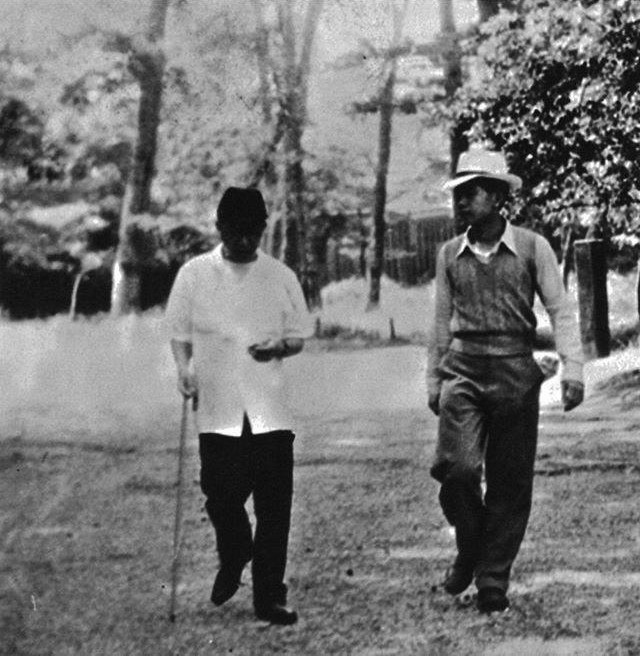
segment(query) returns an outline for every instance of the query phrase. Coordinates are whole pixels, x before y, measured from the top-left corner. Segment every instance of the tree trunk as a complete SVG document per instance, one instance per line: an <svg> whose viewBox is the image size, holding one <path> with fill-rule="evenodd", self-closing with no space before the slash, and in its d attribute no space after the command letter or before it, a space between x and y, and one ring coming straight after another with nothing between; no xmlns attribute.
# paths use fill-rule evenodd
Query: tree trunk
<svg viewBox="0 0 640 656"><path fill-rule="evenodd" d="M302 165L302 129L297 119L292 116L286 129L283 143L285 159L284 169L284 247L282 251L282 258L285 264L295 271L299 277L305 265L304 248L304 215L303 198L305 183ZM295 99L289 99L292 106L296 105ZM296 110L292 108L291 113L294 114Z"/></svg>
<svg viewBox="0 0 640 656"><path fill-rule="evenodd" d="M74 279L74 283L72 289L71 301L70 305L69 316L72 321L75 321L77 317L77 297L79 288L82 278L84 275L84 271L79 271L81 272L77 273Z"/></svg>
<svg viewBox="0 0 640 656"><path fill-rule="evenodd" d="M390 158L394 93L397 64L397 56L394 52L401 40L403 25L409 0L404 0L402 8L394 7L394 29L393 40L388 57L388 71L381 94L379 106L380 118L378 138L378 159L374 192L373 226L374 248L370 276L370 286L367 310L378 308L380 301L381 278L384 268L384 253L386 225L385 214L387 190L387 180Z"/></svg>
<svg viewBox="0 0 640 656"><path fill-rule="evenodd" d="M283 242L281 251L282 259L299 277L308 300L320 298L316 290L311 288L316 277L313 250L306 245L306 224L304 214L304 200L306 185L303 167L304 154L302 140L307 118L308 79L310 69L312 46L324 0L316 0L308 5L302 32L300 57L296 62L296 47L292 3L288 0L281 0L278 5L284 67L281 79L281 116L283 128L282 140L284 161L283 188L283 217L284 225L281 231Z"/></svg>
<svg viewBox="0 0 640 656"><path fill-rule="evenodd" d="M522 4L522 0L477 0L477 4L480 22L485 22L498 13L501 8L512 10L520 11Z"/></svg>
<svg viewBox="0 0 640 656"><path fill-rule="evenodd" d="M121 211L118 248L114 265L111 301L111 314L118 315L140 309L140 289L141 251L138 241L142 233L135 226L135 216L148 213L151 203L150 191L155 171L155 162L157 147L157 133L159 125L165 57L159 43L163 37L169 0L152 0L145 39L133 40L129 63L129 68L140 84L140 97L138 115L138 133L134 153L133 167L127 183Z"/></svg>
<svg viewBox="0 0 640 656"><path fill-rule="evenodd" d="M299 74L296 57L295 33L291 3L286 0L279 2L279 12L280 28L283 41L283 57L284 61L283 82L284 86L282 98L284 169L283 182L284 208L284 221L282 259L299 277L303 260L301 246L301 228L304 220L300 201L304 187L304 178L302 170L302 146L301 141L304 118L299 95L298 83Z"/></svg>
<svg viewBox="0 0 640 656"><path fill-rule="evenodd" d="M451 101L462 82L461 57L457 37L452 0L439 0L441 36L444 42L445 74L444 88L447 100ZM454 175L460 154L467 148L467 140L460 126L455 124L450 131L450 174Z"/></svg>
<svg viewBox="0 0 640 656"><path fill-rule="evenodd" d="M272 116L272 109L269 76L268 60L269 58L269 38L268 29L265 23L261 4L259 0L251 0L252 7L256 18L256 33L255 48L258 71L260 104L263 123L266 124L270 123Z"/></svg>
<svg viewBox="0 0 640 656"><path fill-rule="evenodd" d="M485 22L498 13L500 8L498 0L477 0L478 11L480 20L480 22Z"/></svg>
<svg viewBox="0 0 640 656"><path fill-rule="evenodd" d="M378 147L378 161L374 191L373 228L374 246L368 304L368 309L375 309L380 303L380 285L384 264L384 251L386 226L385 213L387 189L387 178L390 158L393 106L393 92L395 84L395 62L393 62L381 96Z"/></svg>
<svg viewBox="0 0 640 656"><path fill-rule="evenodd" d="M636 298L637 308L638 320L640 323L640 258L637 263L637 267L636 290Z"/></svg>
<svg viewBox="0 0 640 656"><path fill-rule="evenodd" d="M574 242L575 264L578 292L580 327L583 350L587 358L605 357L610 354L610 333L608 315L607 276L606 248L602 239L585 239Z"/></svg>
<svg viewBox="0 0 640 656"><path fill-rule="evenodd" d="M253 171L249 177L249 187L257 187L263 180L268 187L274 188L278 180L273 158L283 137L283 125L282 114L278 113L274 123L273 110L273 100L270 82L269 63L270 56L269 39L269 33L263 13L263 7L260 0L252 0L252 6L254 11L256 22L255 51L259 83L259 94L262 123L266 130L273 124L273 134L269 142L265 143L264 151L260 156Z"/></svg>

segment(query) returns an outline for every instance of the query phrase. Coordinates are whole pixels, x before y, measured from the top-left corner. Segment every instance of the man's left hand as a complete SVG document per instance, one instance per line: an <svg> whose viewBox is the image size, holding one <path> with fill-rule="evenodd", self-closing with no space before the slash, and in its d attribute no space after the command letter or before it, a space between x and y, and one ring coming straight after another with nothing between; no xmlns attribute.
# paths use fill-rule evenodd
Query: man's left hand
<svg viewBox="0 0 640 656"><path fill-rule="evenodd" d="M440 413L440 392L436 392L434 393L429 393L428 398L428 406L433 413L438 417Z"/></svg>
<svg viewBox="0 0 640 656"><path fill-rule="evenodd" d="M248 351L251 356L258 362L267 362L275 358L282 358L284 353L284 345L281 340L267 340L267 341L249 346Z"/></svg>
<svg viewBox="0 0 640 656"><path fill-rule="evenodd" d="M569 411L581 404L584 399L584 385L582 382L573 380L563 380L561 383L561 392L564 411Z"/></svg>

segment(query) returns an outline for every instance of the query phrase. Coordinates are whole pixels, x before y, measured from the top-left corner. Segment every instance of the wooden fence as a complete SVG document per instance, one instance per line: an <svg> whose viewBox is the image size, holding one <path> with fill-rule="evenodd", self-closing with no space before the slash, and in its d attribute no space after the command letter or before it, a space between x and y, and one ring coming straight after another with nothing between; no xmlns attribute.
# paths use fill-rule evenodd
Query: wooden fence
<svg viewBox="0 0 640 656"><path fill-rule="evenodd" d="M436 256L440 245L455 235L454 221L446 210L429 213L415 218L404 216L390 215L385 238L385 262L384 271L386 275L402 284L409 285L432 279L435 275ZM326 260L328 281L333 281L355 276L364 276L369 262L369 252L371 244L363 240L358 243L348 238L341 241L328 240Z"/></svg>

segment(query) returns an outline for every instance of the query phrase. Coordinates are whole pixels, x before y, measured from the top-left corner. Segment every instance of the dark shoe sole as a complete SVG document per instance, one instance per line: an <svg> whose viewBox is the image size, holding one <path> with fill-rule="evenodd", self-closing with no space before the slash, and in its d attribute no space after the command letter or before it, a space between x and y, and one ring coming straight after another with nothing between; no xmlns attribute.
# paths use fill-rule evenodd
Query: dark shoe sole
<svg viewBox="0 0 640 656"><path fill-rule="evenodd" d="M215 606L219 606L225 603L235 595L240 586L242 572L246 564L245 562L239 569L235 569L230 572L220 569L217 575L211 593L210 600Z"/></svg>
<svg viewBox="0 0 640 656"><path fill-rule="evenodd" d="M286 626L295 624L298 620L298 616L295 611L282 607L275 607L277 608L260 611L254 611L257 619L276 625Z"/></svg>
<svg viewBox="0 0 640 656"><path fill-rule="evenodd" d="M221 606L233 597L236 593L240 587L239 583L233 588L228 588L222 592L216 594L212 591L210 599L212 603L216 606Z"/></svg>
<svg viewBox="0 0 640 656"><path fill-rule="evenodd" d="M477 600L477 607L479 611L484 614L489 614L495 612L501 612L506 611L510 605L509 599L502 590L490 588L492 589L483 589L479 590Z"/></svg>
<svg viewBox="0 0 640 656"><path fill-rule="evenodd" d="M452 568L447 574L443 585L444 591L451 595L456 596L464 592L471 584L473 580L473 572L463 572Z"/></svg>

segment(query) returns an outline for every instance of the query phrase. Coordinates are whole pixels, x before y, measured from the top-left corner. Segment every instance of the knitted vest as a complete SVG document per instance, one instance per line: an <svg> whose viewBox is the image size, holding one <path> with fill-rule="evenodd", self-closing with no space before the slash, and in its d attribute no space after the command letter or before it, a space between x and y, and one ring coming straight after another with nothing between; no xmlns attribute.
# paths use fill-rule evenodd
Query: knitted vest
<svg viewBox="0 0 640 656"><path fill-rule="evenodd" d="M447 242L444 246L445 271L451 292L452 310L450 328L453 339L493 345L490 351L509 353L531 347L535 335L536 321L533 306L536 284L535 245L536 233L526 229L512 226L516 255L503 244L487 263L482 263L468 248L457 257L463 236L459 236Z"/></svg>

